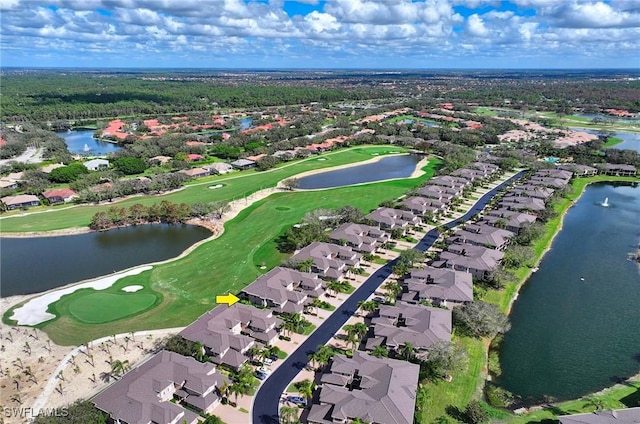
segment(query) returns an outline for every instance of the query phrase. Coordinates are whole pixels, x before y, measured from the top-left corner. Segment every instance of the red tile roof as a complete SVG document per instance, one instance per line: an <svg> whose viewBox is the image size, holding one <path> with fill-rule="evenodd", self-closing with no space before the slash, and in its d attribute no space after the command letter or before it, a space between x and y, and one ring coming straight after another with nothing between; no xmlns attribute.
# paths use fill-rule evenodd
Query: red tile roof
<svg viewBox="0 0 640 424"><path fill-rule="evenodd" d="M77 196L76 192L68 188L64 188L60 189L57 189L46 191L42 193L44 197L48 199L56 197L60 197L64 199L66 199L73 196Z"/></svg>
<svg viewBox="0 0 640 424"><path fill-rule="evenodd" d="M202 160L205 158L201 155L197 154L190 154L189 153L188 158L190 161L195 161Z"/></svg>

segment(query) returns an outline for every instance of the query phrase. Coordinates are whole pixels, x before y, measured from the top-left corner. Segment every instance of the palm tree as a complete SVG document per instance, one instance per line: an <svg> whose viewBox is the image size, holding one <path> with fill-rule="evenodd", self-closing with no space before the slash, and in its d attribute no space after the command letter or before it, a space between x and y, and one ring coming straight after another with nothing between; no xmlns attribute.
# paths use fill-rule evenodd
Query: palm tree
<svg viewBox="0 0 640 424"><path fill-rule="evenodd" d="M357 273L356 272L356 267L354 266L348 266L345 270L345 276L348 280L349 279L349 275Z"/></svg>
<svg viewBox="0 0 640 424"><path fill-rule="evenodd" d="M306 398L307 402L309 405L313 396L313 392L315 384L311 380L307 379L304 380L296 383L295 382L295 386L302 395Z"/></svg>
<svg viewBox="0 0 640 424"><path fill-rule="evenodd" d="M313 308L315 308L315 314L318 315L319 313L319 308L322 303L322 301L318 298L316 297L315 299L314 297L309 305L310 306Z"/></svg>
<svg viewBox="0 0 640 424"><path fill-rule="evenodd" d="M128 360L120 361L122 360L116 360L112 362L111 367L111 373L117 376L125 373L131 369L131 366Z"/></svg>
<svg viewBox="0 0 640 424"><path fill-rule="evenodd" d="M332 291L334 294L336 297L342 287L342 285L340 282L336 281L330 281L327 285L327 291Z"/></svg>
<svg viewBox="0 0 640 424"><path fill-rule="evenodd" d="M248 357L249 355L250 361L253 361L255 358L256 357L260 355L262 349L261 349L259 345L253 344L255 345L251 346L247 352Z"/></svg>
<svg viewBox="0 0 640 424"><path fill-rule="evenodd" d="M333 349L327 345L319 345L313 355L314 358L318 365L318 368L321 368L328 364L331 359L335 353Z"/></svg>
<svg viewBox="0 0 640 424"><path fill-rule="evenodd" d="M383 289L385 289L386 290L385 297L389 302L394 302L398 295L402 292L402 288L401 287L397 282L393 281L388 281L383 285Z"/></svg>
<svg viewBox="0 0 640 424"><path fill-rule="evenodd" d="M377 345L379 346L375 346L371 353L371 355L377 357L377 358L388 357L388 351L385 346L381 345Z"/></svg>
<svg viewBox="0 0 640 424"><path fill-rule="evenodd" d="M130 341L131 340L129 336L125 336L124 341L124 345L122 346L124 350L124 352L127 352L128 348L128 344Z"/></svg>
<svg viewBox="0 0 640 424"><path fill-rule="evenodd" d="M240 382L236 383L233 383L229 388L229 393L234 396L236 406L237 404L238 396L243 397L247 389L245 384L244 384Z"/></svg>
<svg viewBox="0 0 640 424"><path fill-rule="evenodd" d="M299 271L304 272L311 272L312 269L314 265L314 262L312 258L308 258L298 263L300 264L298 264Z"/></svg>
<svg viewBox="0 0 640 424"><path fill-rule="evenodd" d="M29 380L33 381L36 385L37 383L37 381L33 372L32 371L30 366L26 366L24 371L22 372L27 376L28 380Z"/></svg>
<svg viewBox="0 0 640 424"><path fill-rule="evenodd" d="M415 355L415 349L413 345L409 342L406 342L401 346L400 350L400 354L406 359L404 360L410 361Z"/></svg>
<svg viewBox="0 0 640 424"><path fill-rule="evenodd" d="M197 342L196 342L193 347L194 352L193 353L195 359L200 362L204 362L205 354L205 348L201 343Z"/></svg>
<svg viewBox="0 0 640 424"><path fill-rule="evenodd" d="M19 404L22 404L22 401L20 393L13 393L15 394L11 395L10 400Z"/></svg>
<svg viewBox="0 0 640 424"><path fill-rule="evenodd" d="M361 301L358 303L358 307L368 313L365 315L368 315L376 310L377 306L377 303L373 301Z"/></svg>
<svg viewBox="0 0 640 424"><path fill-rule="evenodd" d="M220 395L220 396L225 402L228 401L229 390L231 386L231 382L230 384L228 380L226 380L218 387L218 391Z"/></svg>
<svg viewBox="0 0 640 424"><path fill-rule="evenodd" d="M279 414L280 422L283 424L290 424L295 423L298 419L299 409L295 407L285 406L280 407Z"/></svg>

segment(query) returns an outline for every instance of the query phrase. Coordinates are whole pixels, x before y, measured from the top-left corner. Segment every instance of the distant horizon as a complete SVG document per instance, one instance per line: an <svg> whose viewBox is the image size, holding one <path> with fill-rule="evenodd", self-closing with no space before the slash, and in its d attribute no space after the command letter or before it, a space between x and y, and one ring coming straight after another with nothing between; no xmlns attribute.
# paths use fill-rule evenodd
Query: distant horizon
<svg viewBox="0 0 640 424"><path fill-rule="evenodd" d="M243 71L370 71L395 73L417 71L628 71L640 73L640 67L636 68L615 67L603 68L563 68L559 67L555 68L483 68L479 67L459 68L378 68L359 68L301 67L284 67L280 68L274 67L194 67L152 67L134 66L130 67L114 66L94 67L96 66L0 66L0 70L19 69L48 70L167 70L186 71L190 70Z"/></svg>
<svg viewBox="0 0 640 424"><path fill-rule="evenodd" d="M191 0L169 1L145 0L2 0L0 4L0 63L10 68L149 69L291 69L509 70L640 69L640 11L635 0L267 0Z"/></svg>

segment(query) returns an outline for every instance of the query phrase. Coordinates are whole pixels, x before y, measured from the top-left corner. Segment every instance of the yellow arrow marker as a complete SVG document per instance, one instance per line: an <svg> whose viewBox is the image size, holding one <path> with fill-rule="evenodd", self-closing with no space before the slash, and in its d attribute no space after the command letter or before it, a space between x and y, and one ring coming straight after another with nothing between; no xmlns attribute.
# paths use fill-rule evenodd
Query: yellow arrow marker
<svg viewBox="0 0 640 424"><path fill-rule="evenodd" d="M231 306L240 300L238 297L233 294L230 293L226 295L217 295L216 298L216 303L223 304L228 304L228 306Z"/></svg>

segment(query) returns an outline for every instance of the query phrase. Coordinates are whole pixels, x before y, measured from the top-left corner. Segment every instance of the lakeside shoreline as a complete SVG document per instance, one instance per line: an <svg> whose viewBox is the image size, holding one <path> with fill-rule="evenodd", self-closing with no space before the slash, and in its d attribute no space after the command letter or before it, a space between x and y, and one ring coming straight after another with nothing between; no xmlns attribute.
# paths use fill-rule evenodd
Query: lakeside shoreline
<svg viewBox="0 0 640 424"><path fill-rule="evenodd" d="M559 215L559 220L557 226L553 231L553 233L540 255L536 260L534 266L529 268L525 276L521 278L513 295L510 299L504 314L510 316L514 304L518 297L520 292L529 281L535 269L537 269L547 254L551 249L557 236L563 229L565 216L576 204L582 198L588 186L598 183L640 183L640 179L622 179L614 177L594 179L589 181L585 181L579 189L579 193L574 193L568 198L568 202ZM531 414L541 410L546 410L545 405L550 405L556 407L572 402L578 401L595 396L600 396L620 388L626 387L625 383L640 381L640 371L615 384L604 388L596 392L590 392L576 398L561 400L554 402L538 402L529 404L525 404L525 408L530 409ZM492 340L485 344L486 350L484 373L484 384L491 380L486 378L491 376L489 369L489 358L491 351ZM521 416L526 417L527 413ZM580 177L576 180L580 182Z"/></svg>

